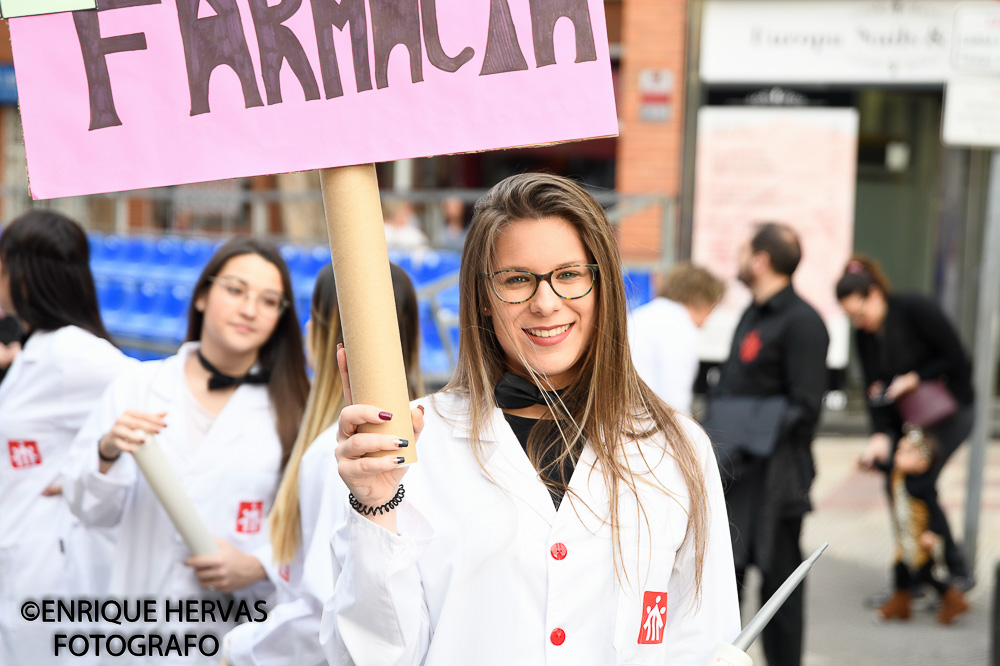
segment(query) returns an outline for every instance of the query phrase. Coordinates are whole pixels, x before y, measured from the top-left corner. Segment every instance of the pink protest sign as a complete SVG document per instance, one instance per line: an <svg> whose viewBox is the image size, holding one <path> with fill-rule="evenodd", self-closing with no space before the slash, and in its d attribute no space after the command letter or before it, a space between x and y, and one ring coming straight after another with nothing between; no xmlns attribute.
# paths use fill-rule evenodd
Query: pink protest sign
<svg viewBox="0 0 1000 666"><path fill-rule="evenodd" d="M267 0L99 0L99 10L10 20L31 188L36 199L69 196L617 135L617 122L602 0Z"/></svg>

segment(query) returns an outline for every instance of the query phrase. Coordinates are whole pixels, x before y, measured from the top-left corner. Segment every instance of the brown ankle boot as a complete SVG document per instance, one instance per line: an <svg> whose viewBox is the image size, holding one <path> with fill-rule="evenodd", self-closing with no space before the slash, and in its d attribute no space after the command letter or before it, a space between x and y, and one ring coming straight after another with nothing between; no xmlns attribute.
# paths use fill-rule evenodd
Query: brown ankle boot
<svg viewBox="0 0 1000 666"><path fill-rule="evenodd" d="M893 595L879 610L881 617L885 619L895 619L908 620L910 617L911 592L908 590L896 590Z"/></svg>
<svg viewBox="0 0 1000 666"><path fill-rule="evenodd" d="M969 605L960 591L955 588L950 588L941 596L941 608L938 617L938 621L942 624L950 624L956 617L969 610Z"/></svg>

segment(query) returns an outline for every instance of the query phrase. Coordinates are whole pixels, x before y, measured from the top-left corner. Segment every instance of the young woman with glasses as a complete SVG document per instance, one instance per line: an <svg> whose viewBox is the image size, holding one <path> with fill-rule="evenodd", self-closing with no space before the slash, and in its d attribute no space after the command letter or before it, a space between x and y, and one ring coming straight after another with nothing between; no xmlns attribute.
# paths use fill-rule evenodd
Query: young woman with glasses
<svg viewBox="0 0 1000 666"><path fill-rule="evenodd" d="M196 283L190 308L187 341L174 357L145 363L113 384L77 439L92 450L76 474L73 493L74 512L91 525L119 526L109 594L122 599L152 598L162 605L167 600L213 599L226 606L230 594L252 606L273 590L262 564L271 560L265 521L285 463L296 439L309 388L288 268L273 245L250 238L237 238L223 245L210 260ZM154 436L218 545L218 555L193 557L130 455L150 437ZM156 626L144 626L144 632L223 636L241 618L216 615L168 620L162 608ZM161 663L217 663L218 657L203 657L196 649L186 658L173 655L157 660Z"/></svg>
<svg viewBox="0 0 1000 666"><path fill-rule="evenodd" d="M89 246L85 232L76 222L53 211L31 211L11 222L0 236L0 309L20 321L28 336L0 385L0 574L0 664L37 664L39 654L52 655L53 633L64 633L73 626L25 622L15 611L29 599L92 596L96 590L95 576L106 541L79 526L60 491L60 469L74 456L74 437L108 385L134 362L113 345L100 317L94 282L89 265Z"/></svg>
<svg viewBox="0 0 1000 666"><path fill-rule="evenodd" d="M626 331L626 297L613 230L601 206L575 182L551 175L527 174L506 178L477 203L462 257L459 363L451 384L411 412L419 443L419 461L410 469L400 468L397 456L365 457L400 446L393 436L361 433L358 426L384 420L379 406L349 404L341 413L336 454L342 481L339 526L334 538L336 589L324 610L323 641L330 663L378 664L541 663L594 664L703 664L715 644L739 633L739 617L727 515L717 466L709 441L694 422L670 409L641 381L631 363ZM337 358L346 377L346 353Z"/></svg>

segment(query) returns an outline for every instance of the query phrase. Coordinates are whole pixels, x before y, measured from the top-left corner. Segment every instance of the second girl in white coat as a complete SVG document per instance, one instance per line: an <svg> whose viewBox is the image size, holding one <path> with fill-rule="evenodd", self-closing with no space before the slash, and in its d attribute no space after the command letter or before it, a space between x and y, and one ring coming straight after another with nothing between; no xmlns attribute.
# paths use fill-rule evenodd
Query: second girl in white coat
<svg viewBox="0 0 1000 666"><path fill-rule="evenodd" d="M158 603L210 599L228 605L227 593L248 602L250 607L273 591L262 562L271 561L264 519L271 506L283 466L296 439L308 391L301 337L295 313L288 269L277 251L269 244L249 238L237 238L220 247L197 281L189 314L188 341L169 359L145 363L113 384L78 438L93 449L77 475L73 496L74 511L91 525L120 525L113 565L110 594L118 598L152 598ZM147 433L152 433L220 548L218 555L193 557L129 454L146 441ZM186 618L162 625L166 614L161 606L157 626L144 628L150 633L222 636L235 625L236 615ZM217 663L219 655L205 656L196 650L186 658L173 655L155 660L159 664Z"/></svg>
<svg viewBox="0 0 1000 666"><path fill-rule="evenodd" d="M344 405L343 387L335 356L343 339L333 268L328 265L318 273L312 300L310 321L307 325L309 356L315 375L298 440L285 471L268 523L275 558L288 582L288 586L279 586L276 605L271 609L265 622L242 624L231 631L225 638L225 656L229 666L287 666L290 655L295 655L295 666L320 666L326 662L318 639L323 604L333 591L335 581L331 576L332 557L329 545L344 487L333 463L337 432L336 419ZM410 398L423 396L419 352L419 316L417 296L406 272L394 263L390 267L401 344Z"/></svg>

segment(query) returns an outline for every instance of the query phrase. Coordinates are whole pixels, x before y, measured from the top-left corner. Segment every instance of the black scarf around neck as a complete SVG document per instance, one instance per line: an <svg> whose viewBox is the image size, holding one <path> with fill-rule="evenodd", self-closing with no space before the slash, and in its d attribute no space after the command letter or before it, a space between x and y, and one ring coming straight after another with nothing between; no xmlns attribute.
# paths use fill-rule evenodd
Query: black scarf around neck
<svg viewBox="0 0 1000 666"><path fill-rule="evenodd" d="M270 379L270 372L267 370L262 370L256 373L249 373L240 377L235 377L225 374L220 371L205 358L199 349L197 352L197 356L201 364L211 375L208 381L208 390L211 391L234 387L244 384L255 384L259 385L268 383Z"/></svg>
<svg viewBox="0 0 1000 666"><path fill-rule="evenodd" d="M538 404L546 406L551 403L557 403L564 389L553 391L544 391L526 379L508 371L504 373L494 389L494 394L497 406L503 409L519 409ZM548 395L548 402L545 400Z"/></svg>

